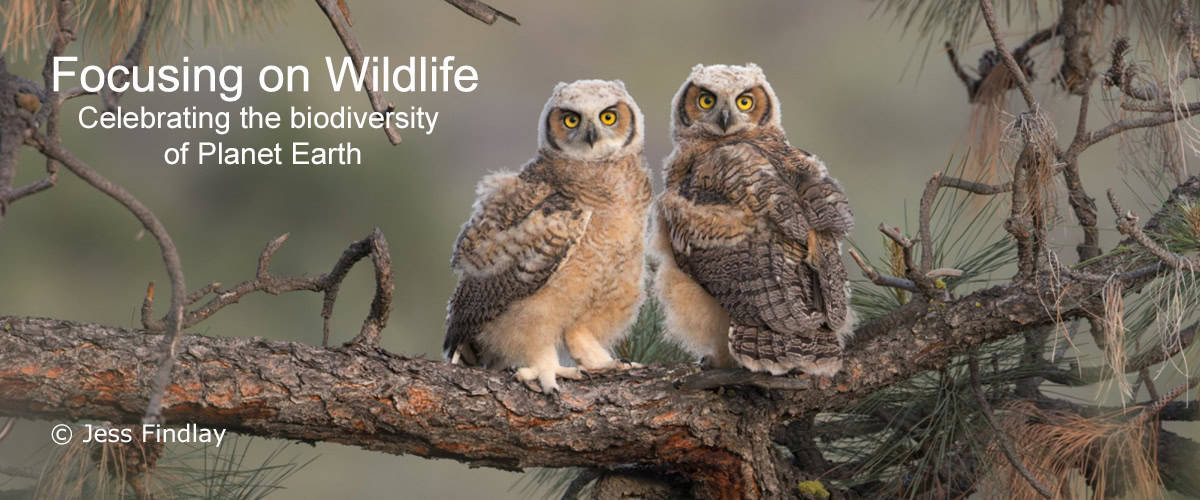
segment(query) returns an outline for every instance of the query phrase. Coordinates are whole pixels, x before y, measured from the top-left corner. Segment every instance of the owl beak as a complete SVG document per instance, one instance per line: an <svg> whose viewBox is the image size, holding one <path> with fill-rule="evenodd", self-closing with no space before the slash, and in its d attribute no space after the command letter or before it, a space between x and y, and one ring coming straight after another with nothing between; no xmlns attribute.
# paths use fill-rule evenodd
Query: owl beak
<svg viewBox="0 0 1200 500"><path fill-rule="evenodd" d="M589 147L593 147L597 139L597 133L595 127L591 124L589 124L585 132L585 139L589 146Z"/></svg>
<svg viewBox="0 0 1200 500"><path fill-rule="evenodd" d="M723 132L727 131L731 121L730 117L730 113L727 107L722 109L718 117L718 124L721 128Z"/></svg>

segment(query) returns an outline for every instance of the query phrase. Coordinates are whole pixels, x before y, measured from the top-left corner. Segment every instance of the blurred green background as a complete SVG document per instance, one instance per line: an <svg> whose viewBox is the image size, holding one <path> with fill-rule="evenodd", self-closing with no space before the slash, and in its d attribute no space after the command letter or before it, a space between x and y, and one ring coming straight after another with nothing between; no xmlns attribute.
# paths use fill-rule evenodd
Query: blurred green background
<svg viewBox="0 0 1200 500"><path fill-rule="evenodd" d="M518 167L534 154L537 116L555 83L583 78L623 79L646 114L648 159L658 188L662 158L669 152L668 110L671 97L695 63L756 63L763 67L781 99L784 125L793 144L821 155L849 193L858 222L854 238L872 259L883 254L876 225L886 222L915 230L915 203L927 178L966 150L972 108L939 49L931 50L870 2L708 2L674 1L538 2L531 0L496 0L493 5L520 18L521 24L482 25L439 0L404 2L350 2L355 31L367 54L406 60L408 56L452 56L478 70L480 86L472 93L389 94L399 109L417 106L440 113L434 135L401 131L404 143L393 148L380 131L250 131L220 136L206 132L81 130L75 118L79 108L95 99L76 99L63 108L63 140L75 153L153 208L177 242L191 289L216 280L228 286L253 276L256 257L266 242L287 231L292 236L272 261L275 274L326 273L346 245L380 226L391 244L396 281L395 307L382 341L385 349L416 356L439 357L445 302L455 283L447 259L455 234L469 213L476 180L489 171ZM167 283L155 243L123 208L65 172L56 188L15 204L0 227L0 314L47 316L134 327L147 281L156 280L163 298ZM128 94L122 105L170 111L188 105L234 111L242 104L285 112L290 104L332 110L343 104L368 109L363 93L329 93L322 58L345 55L325 16L311 2L293 2L280 21L259 33L181 44L172 51L152 50L150 62L176 64L186 54L193 64L245 65L246 93L235 106L211 94ZM521 490L505 490L520 476L451 462L388 455L321 443L314 448L294 446L288 452L321 458L285 483L287 497L523 498ZM162 150L189 139L257 147L306 139L317 145L350 141L363 150L364 165L355 167L168 167L162 161ZM321 339L320 296L296 293L282 296L253 295L193 329L207 335L256 336L317 344ZM1094 197L1114 187L1128 206L1145 215L1156 202L1118 167L1117 141L1109 141L1083 155L1085 183ZM373 288L369 266L359 265L343 287L333 321L335 343L350 339L367 311ZM313 75L310 93L264 94L253 83L258 68L266 64L308 65ZM0 446L0 463L22 463L31 451L47 445L48 422L19 422L16 435ZM1062 131L1071 131L1078 103L1041 79L1035 88ZM1073 261L1078 228L1067 212L1053 234L1063 260ZM69 52L92 64L107 64L110 47L89 41L86 28ZM42 158L26 151L18 173L18 185L42 176ZM11 70L37 80L40 52L30 61L8 63ZM1096 98L1093 127L1111 119L1112 103ZM1105 205L1100 216L1106 248L1118 240ZM978 35L962 57L971 64L986 46ZM1024 39L1035 27L1019 22L1009 32ZM1058 62L1041 58L1038 72L1047 76Z"/></svg>

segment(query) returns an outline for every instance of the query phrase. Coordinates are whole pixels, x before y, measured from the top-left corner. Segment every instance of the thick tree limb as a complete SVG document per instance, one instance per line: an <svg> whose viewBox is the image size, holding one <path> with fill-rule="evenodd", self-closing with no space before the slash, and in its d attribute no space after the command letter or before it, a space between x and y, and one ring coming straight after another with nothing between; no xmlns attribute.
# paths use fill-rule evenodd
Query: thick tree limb
<svg viewBox="0 0 1200 500"><path fill-rule="evenodd" d="M164 416L172 422L227 428L235 432L306 441L330 441L383 452L455 459L475 465L511 469L534 466L615 466L630 463L673 464L709 478L720 489L747 487L737 465L751 458L739 455L747 443L734 441L745 403L706 392L684 392L673 388L673 381L698 369L692 365L639 370L580 383L565 382L561 400L530 391L508 373L398 356L372 348L330 349L294 343L223 337L186 336L182 341L177 366L164 403ZM0 318L0 414L32 418L67 420L91 418L120 423L137 423L148 394L148 372L138 361L154 350L154 337L140 331L46 319Z"/></svg>

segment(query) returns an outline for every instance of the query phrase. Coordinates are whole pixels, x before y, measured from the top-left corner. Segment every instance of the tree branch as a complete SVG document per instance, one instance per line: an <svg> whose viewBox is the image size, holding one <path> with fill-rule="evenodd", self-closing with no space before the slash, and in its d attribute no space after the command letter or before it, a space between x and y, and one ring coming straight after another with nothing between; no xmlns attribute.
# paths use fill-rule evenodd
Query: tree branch
<svg viewBox="0 0 1200 500"><path fill-rule="evenodd" d="M255 278L245 281L226 291L220 291L220 283L212 283L188 295L184 306L190 306L209 294L215 295L212 299L197 309L185 312L183 328L191 328L227 306L237 303L245 296L257 292L263 292L275 295L296 291L322 292L324 296L321 314L323 321L323 346L327 346L330 334L329 323L341 284L351 268L360 260L370 255L375 269L376 290L371 309L358 335L349 344L377 345L380 333L386 325L394 289L389 247L381 231L377 227L369 236L351 244L343 253L330 272L314 278L302 277L277 277L270 274L269 268L272 257L288 239L288 234L281 235L267 244L258 259ZM152 319L154 283L150 282L142 307L142 325L149 331L159 332L163 331L163 321Z"/></svg>
<svg viewBox="0 0 1200 500"><path fill-rule="evenodd" d="M891 276L881 275L870 266L863 259L855 250L851 249L849 252L853 259L863 272L865 276L875 284L880 286L900 289L914 293L920 293L920 290L915 283L909 280Z"/></svg>
<svg viewBox="0 0 1200 500"><path fill-rule="evenodd" d="M1020 459L1007 436L996 420L979 381L979 372L978 361L973 351L968 356L969 375L975 399L985 420L994 433L997 444L1014 469L1044 498L1054 498L1054 494L1037 480Z"/></svg>
<svg viewBox="0 0 1200 500"><path fill-rule="evenodd" d="M186 286L178 251L165 227L151 210L121 186L111 182L63 147L56 137L45 137L34 130L27 141L47 157L58 161L73 173L98 190L112 198L132 213L158 242L162 256L172 287L171 300L166 328L167 334L162 341L161 354L157 374L153 382L155 390L145 411L145 420L150 422L161 421L160 407L162 394L170 380L170 374L177 349L179 336L182 325Z"/></svg>
<svg viewBox="0 0 1200 500"><path fill-rule="evenodd" d="M446 2L452 5L468 15L488 25L492 25L499 18L504 19L516 25L521 25L516 18L478 0L446 0Z"/></svg>
<svg viewBox="0 0 1200 500"><path fill-rule="evenodd" d="M1139 218L1132 211L1124 213L1110 188L1107 193L1110 202L1117 217L1117 228L1120 233L1131 238L1154 255L1170 266L1178 270L1187 270L1193 272L1200 266L1200 258L1176 254L1165 248L1152 239L1137 225Z"/></svg>
<svg viewBox="0 0 1200 500"><path fill-rule="evenodd" d="M993 40L996 49L1020 90L1029 109L1033 110L1038 107L1027 79L1024 73L1013 56L1008 50L999 34L991 1L987 0L979 0L985 22Z"/></svg>
<svg viewBox="0 0 1200 500"><path fill-rule="evenodd" d="M316 0L317 5L323 10L344 47L356 66L362 66L364 58L364 53L355 36L350 29L350 21L339 7L337 0ZM366 88L365 91L372 107L376 112L387 113L396 109L393 103L385 102L382 92ZM389 124L383 128L385 134L392 145L400 144L401 138L398 132Z"/></svg>
<svg viewBox="0 0 1200 500"><path fill-rule="evenodd" d="M176 369L163 403L163 413L170 421L225 428L241 433L311 442L328 441L391 453L453 459L476 465L511 470L534 466L616 466L630 463L671 464L729 488L746 486L737 465L743 462L747 443L737 441L736 430L746 402L708 392L685 392L674 389L673 381L698 369L693 365L634 370L577 383L565 381L561 399L528 390L508 373L394 355L375 348L329 348L257 339L184 335ZM119 423L136 423L148 394L147 374L139 360L151 342L143 331L48 319L1 317L0 352L7 353L0 367L0 415L65 420L92 418Z"/></svg>
<svg viewBox="0 0 1200 500"><path fill-rule="evenodd" d="M140 64L145 48L146 40L153 17L154 0L146 0L143 9L143 16L134 39L121 61L114 67L123 67L128 70ZM100 90L100 97L107 111L115 111L122 94L112 90L108 85ZM115 83L119 85L124 83L132 72L127 71L117 77ZM47 59L47 63L50 64L51 59ZM56 107L59 102L55 99ZM47 74L43 69L43 75ZM51 88L48 84L47 88Z"/></svg>

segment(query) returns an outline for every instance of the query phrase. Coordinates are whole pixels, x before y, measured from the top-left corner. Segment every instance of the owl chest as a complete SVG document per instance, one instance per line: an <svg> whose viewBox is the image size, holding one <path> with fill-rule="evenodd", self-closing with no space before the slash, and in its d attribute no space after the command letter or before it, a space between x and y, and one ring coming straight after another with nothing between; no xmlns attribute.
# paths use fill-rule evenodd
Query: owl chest
<svg viewBox="0 0 1200 500"><path fill-rule="evenodd" d="M580 299L600 300L619 293L629 281L640 283L643 259L644 213L640 216L632 210L604 210L593 213L586 232L560 269L559 276L575 285L571 287L575 293L581 293Z"/></svg>

